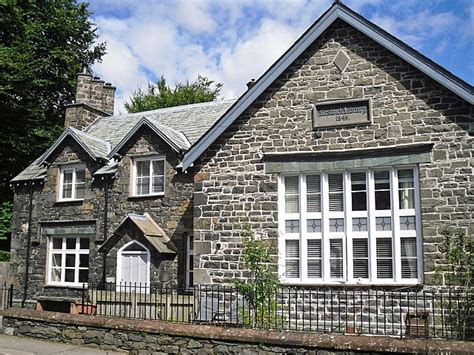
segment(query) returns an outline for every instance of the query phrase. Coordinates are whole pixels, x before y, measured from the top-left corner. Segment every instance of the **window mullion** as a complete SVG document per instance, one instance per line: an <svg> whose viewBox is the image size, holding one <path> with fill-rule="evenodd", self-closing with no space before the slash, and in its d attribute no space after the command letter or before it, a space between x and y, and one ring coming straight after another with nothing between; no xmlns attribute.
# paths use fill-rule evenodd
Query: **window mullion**
<svg viewBox="0 0 474 355"><path fill-rule="evenodd" d="M420 194L419 173L419 168L414 168L414 183L415 205L415 210L416 232L417 258L418 281L419 279L420 283L423 279L423 259L422 255L423 245L421 235L422 226L421 217L421 198Z"/></svg>
<svg viewBox="0 0 474 355"><path fill-rule="evenodd" d="M279 176L278 179L278 228L280 232L280 235L278 239L279 261L279 274L280 280L284 280L285 276L285 242L286 238L285 231L285 195L284 193L285 189L284 180L284 176Z"/></svg>
<svg viewBox="0 0 474 355"><path fill-rule="evenodd" d="M79 252L80 246L80 238L78 237L76 237L75 256L75 268L74 283L78 283L79 281L79 274L80 256L80 250Z"/></svg>
<svg viewBox="0 0 474 355"><path fill-rule="evenodd" d="M306 176L300 174L299 183L299 188L300 218L300 261L301 281L307 281L307 227L306 229L307 224L306 219L307 221L306 190Z"/></svg>
<svg viewBox="0 0 474 355"><path fill-rule="evenodd" d="M66 263L66 239L64 236L62 239L61 259L61 268L60 279L62 283L65 282L65 275L66 271L65 267Z"/></svg>
<svg viewBox="0 0 474 355"><path fill-rule="evenodd" d="M72 171L72 179L71 194L71 198L74 199L76 198L76 168L73 168Z"/></svg>
<svg viewBox="0 0 474 355"><path fill-rule="evenodd" d="M400 232L399 202L398 191L399 188L398 183L397 170L392 168L390 171L391 173L391 198L392 204L391 208L392 212L392 229L393 251L394 278L394 282L400 281L402 277L401 272Z"/></svg>
<svg viewBox="0 0 474 355"><path fill-rule="evenodd" d="M149 194L153 194L153 178L154 174L153 167L153 161L154 160L150 159L149 164Z"/></svg>
<svg viewBox="0 0 474 355"><path fill-rule="evenodd" d="M375 208L375 195L374 172L371 170L369 170L367 175L368 203L368 226L369 260L369 276L370 282L375 282L377 279L377 271L376 241Z"/></svg>
<svg viewBox="0 0 474 355"><path fill-rule="evenodd" d="M323 281L326 282L330 280L330 256L329 237L328 239L329 231L329 206L328 183L328 176L325 172L321 174L322 188L321 194L322 212L322 247L323 251L322 255L323 273Z"/></svg>
<svg viewBox="0 0 474 355"><path fill-rule="evenodd" d="M344 187L343 191L344 201L344 217L345 229L344 227L345 235L345 254L343 260L345 264L344 270L346 274L345 277L345 282L352 281L353 277L353 254L352 231L352 204L350 172L345 171L343 177L344 175Z"/></svg>

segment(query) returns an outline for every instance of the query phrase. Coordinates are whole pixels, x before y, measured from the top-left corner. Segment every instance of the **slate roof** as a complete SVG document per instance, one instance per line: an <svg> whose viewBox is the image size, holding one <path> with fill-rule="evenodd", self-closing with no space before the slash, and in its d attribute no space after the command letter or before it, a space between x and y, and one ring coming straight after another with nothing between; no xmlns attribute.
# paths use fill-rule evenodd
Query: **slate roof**
<svg viewBox="0 0 474 355"><path fill-rule="evenodd" d="M107 161L122 147L141 126L146 125L150 128L175 150L185 152L234 104L236 100L223 100L175 107L122 115L100 117L83 132L71 127L66 129L50 148L39 158L14 178L10 182L15 182L31 180L40 180L45 178L47 169L41 164L48 163L48 159L64 140L68 137L72 137L92 158ZM114 172L117 166L106 165L97 171L95 175L101 175Z"/></svg>
<svg viewBox="0 0 474 355"><path fill-rule="evenodd" d="M130 222L141 232L143 236L159 253L170 254L176 254L177 248L163 230L152 218L147 212L142 215L138 214L129 214L116 229L111 237L110 237L100 246L98 252L108 250L115 245L120 238L125 234L127 224Z"/></svg>

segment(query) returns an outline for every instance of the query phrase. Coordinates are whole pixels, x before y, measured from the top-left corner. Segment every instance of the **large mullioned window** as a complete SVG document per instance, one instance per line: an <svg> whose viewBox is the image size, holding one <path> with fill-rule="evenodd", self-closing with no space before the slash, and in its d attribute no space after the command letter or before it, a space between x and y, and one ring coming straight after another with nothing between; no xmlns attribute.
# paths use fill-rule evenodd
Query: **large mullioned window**
<svg viewBox="0 0 474 355"><path fill-rule="evenodd" d="M49 240L48 284L53 285L76 286L80 286L84 283L88 283L89 267L89 238L72 236L61 236L57 237L51 237Z"/></svg>
<svg viewBox="0 0 474 355"><path fill-rule="evenodd" d="M280 277L287 282L302 283L393 284L411 284L419 282L421 278L421 258L418 174L417 169L412 167L366 170L362 171L327 172L302 175L280 176L279 200L280 258Z"/></svg>

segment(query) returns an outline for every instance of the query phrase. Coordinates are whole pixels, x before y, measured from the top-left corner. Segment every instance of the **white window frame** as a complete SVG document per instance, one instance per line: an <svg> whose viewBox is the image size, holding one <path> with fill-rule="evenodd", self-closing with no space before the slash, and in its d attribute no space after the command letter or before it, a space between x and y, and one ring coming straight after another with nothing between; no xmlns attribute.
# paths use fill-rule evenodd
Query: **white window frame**
<svg viewBox="0 0 474 355"><path fill-rule="evenodd" d="M60 201L83 201L85 198L77 198L76 181L77 171L84 170L84 174L86 171L86 164L76 164L70 165L64 165L59 167L59 184L57 200ZM72 188L71 197L67 198L63 198L64 186L64 176L66 171L72 171ZM84 183L84 190L87 185L86 180Z"/></svg>
<svg viewBox="0 0 474 355"><path fill-rule="evenodd" d="M166 160L164 155L154 155L156 156L139 157L133 158L132 161L131 187L131 196L134 197L159 196L164 196L166 191L166 179L167 165ZM147 160L149 163L150 174L149 177L149 194L137 194L137 162L142 162ZM153 162L162 160L163 164L163 192L153 192Z"/></svg>
<svg viewBox="0 0 474 355"><path fill-rule="evenodd" d="M323 171L299 175L299 213L285 214L285 190L284 179L288 176L297 176L293 174L281 174L278 179L278 206L279 214L278 223L280 236L278 240L279 254L278 268L280 281L286 284L331 285L419 285L423 280L423 270L419 173L417 166L407 166L379 167L372 169L363 169ZM344 221L343 250L344 260L344 277L340 279L331 279L329 264L329 239L335 236L329 234L329 218L342 218L343 215ZM384 236L392 238L392 262L393 278L388 279L377 278L376 265L376 236ZM401 251L400 240L405 237L416 238L417 258L417 278L402 278L401 269ZM352 239L359 238L368 238L368 264L369 279L353 278L353 260ZM399 201L398 170L413 169L415 209L399 209ZM389 171L390 179L390 210L375 211L374 171ZM312 238L322 239L322 278L307 278L307 240ZM350 174L356 172L366 172L367 211L352 211L352 194ZM329 212L328 174L343 174L344 194L344 212ZM286 240L300 239L300 278L287 278L285 274L285 246ZM308 213L306 205L306 175L321 175L321 213ZM392 230L384 235L375 233L375 220L376 216L387 216L391 217ZM307 220L321 217L321 236L317 235L310 236L307 232ZM415 216L416 231L400 231L400 216ZM360 232L352 232L352 218L364 218L367 217L367 235ZM285 220L299 219L300 229L300 235L285 234Z"/></svg>
<svg viewBox="0 0 474 355"><path fill-rule="evenodd" d="M49 286L74 287L82 287L88 284L87 282L79 282L79 270L90 269L90 266L86 268L79 266L80 262L80 255L90 255L90 241L87 237L78 235L69 236L63 236L60 235L56 236L50 236L48 242L47 274L46 284ZM71 254L75 255L75 264L74 269L75 271L74 282L69 282L65 281L66 259L66 254ZM55 254L61 255L60 281L52 281L53 257ZM89 240L89 249L80 249L80 238ZM75 249L66 249L66 239L75 239ZM53 249L53 239L58 239L62 239L61 245L61 249Z"/></svg>

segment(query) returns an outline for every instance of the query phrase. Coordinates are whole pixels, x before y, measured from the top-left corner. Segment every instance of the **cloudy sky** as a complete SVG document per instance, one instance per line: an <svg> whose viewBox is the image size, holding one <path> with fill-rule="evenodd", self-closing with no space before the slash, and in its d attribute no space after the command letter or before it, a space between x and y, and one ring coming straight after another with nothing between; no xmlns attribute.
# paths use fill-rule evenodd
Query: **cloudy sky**
<svg viewBox="0 0 474 355"><path fill-rule="evenodd" d="M238 97L246 88L245 83L253 78L257 78L332 4L333 0L112 0L90 0L90 8L100 36L99 40L107 42L107 52L102 61L93 67L94 73L118 86L116 112L126 112L123 106L133 91L140 87L145 88L148 81L155 81L163 75L171 85L188 80L193 81L199 73L224 84L221 97L227 99ZM470 84L474 84L474 0L344 0L345 4L446 68Z"/></svg>

